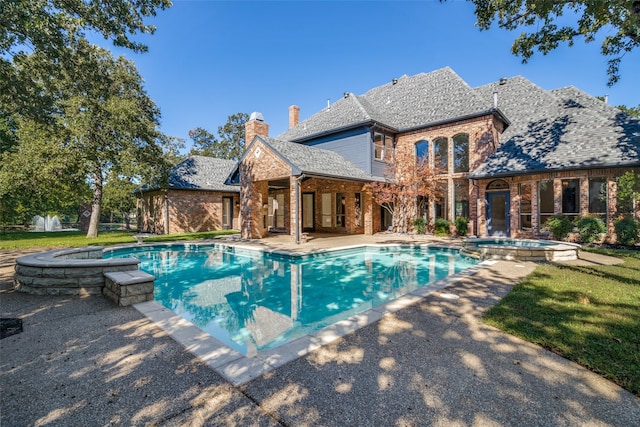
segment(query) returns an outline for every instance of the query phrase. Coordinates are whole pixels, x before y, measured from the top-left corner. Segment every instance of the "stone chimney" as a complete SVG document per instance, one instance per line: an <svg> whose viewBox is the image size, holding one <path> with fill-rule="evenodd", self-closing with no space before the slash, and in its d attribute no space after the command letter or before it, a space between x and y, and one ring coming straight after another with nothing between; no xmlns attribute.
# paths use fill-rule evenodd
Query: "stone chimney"
<svg viewBox="0 0 640 427"><path fill-rule="evenodd" d="M299 119L300 107L295 105L291 105L289 108L289 128L293 128L294 127L299 123Z"/></svg>
<svg viewBox="0 0 640 427"><path fill-rule="evenodd" d="M245 143L247 147L250 144L256 136L269 137L269 125L264 120L263 114L258 112L254 112L250 114L250 119L245 124Z"/></svg>

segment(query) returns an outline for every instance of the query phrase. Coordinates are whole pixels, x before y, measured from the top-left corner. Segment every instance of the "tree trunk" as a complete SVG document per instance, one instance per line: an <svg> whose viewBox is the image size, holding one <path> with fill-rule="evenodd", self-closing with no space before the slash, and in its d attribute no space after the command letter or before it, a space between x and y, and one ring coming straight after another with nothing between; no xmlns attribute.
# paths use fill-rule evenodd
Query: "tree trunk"
<svg viewBox="0 0 640 427"><path fill-rule="evenodd" d="M98 229L101 211L101 205L103 186L102 172L98 167L94 177L92 206L90 222L86 238L94 238L98 237Z"/></svg>

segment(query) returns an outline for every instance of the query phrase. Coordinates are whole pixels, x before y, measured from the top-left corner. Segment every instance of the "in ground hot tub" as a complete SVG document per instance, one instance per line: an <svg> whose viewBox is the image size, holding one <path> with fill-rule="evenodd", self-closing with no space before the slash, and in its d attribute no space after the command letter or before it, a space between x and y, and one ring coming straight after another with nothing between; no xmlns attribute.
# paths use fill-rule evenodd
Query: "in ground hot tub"
<svg viewBox="0 0 640 427"><path fill-rule="evenodd" d="M578 254L581 247L580 245L571 243L546 240L520 239L505 238L472 238L464 240L462 252L468 255L482 259L497 259L531 261L559 261L574 260L578 258Z"/></svg>

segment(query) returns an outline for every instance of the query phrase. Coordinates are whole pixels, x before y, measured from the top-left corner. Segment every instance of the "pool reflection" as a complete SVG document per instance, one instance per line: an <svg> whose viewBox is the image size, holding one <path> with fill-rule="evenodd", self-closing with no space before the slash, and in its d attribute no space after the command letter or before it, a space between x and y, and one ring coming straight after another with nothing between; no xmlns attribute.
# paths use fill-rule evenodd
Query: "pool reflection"
<svg viewBox="0 0 640 427"><path fill-rule="evenodd" d="M146 253L139 250L132 254L141 260L141 268L157 277L155 284L155 299L163 305L243 354L251 356L262 350L273 348L393 299L467 268L477 262L455 252L407 247L386 248L370 247L304 258L287 258L281 255L275 256L255 251L233 251L228 248L210 247L197 247L184 251L151 247Z"/></svg>

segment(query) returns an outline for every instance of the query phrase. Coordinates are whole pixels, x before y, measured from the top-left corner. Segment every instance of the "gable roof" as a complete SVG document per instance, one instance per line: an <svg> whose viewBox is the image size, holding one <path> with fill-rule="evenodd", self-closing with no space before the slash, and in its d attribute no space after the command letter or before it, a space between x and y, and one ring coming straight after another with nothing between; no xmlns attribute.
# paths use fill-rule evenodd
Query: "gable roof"
<svg viewBox="0 0 640 427"><path fill-rule="evenodd" d="M523 77L508 78L503 84L498 82L483 86L476 89L478 95L488 100L493 98L493 93L497 91L499 107L511 121L511 126L502 133L497 150L479 167L470 174L470 178L477 178L559 170L570 170L603 167L640 165L640 121L573 87L569 87L548 91L544 90Z"/></svg>
<svg viewBox="0 0 640 427"><path fill-rule="evenodd" d="M481 97L448 66L429 73L422 73L412 76L403 76L389 83L372 89L359 97L349 92L341 99L281 134L276 138L291 141L301 141L328 133L363 125L377 123L398 132L418 127L422 127L466 117L493 113L492 102Z"/></svg>
<svg viewBox="0 0 640 427"><path fill-rule="evenodd" d="M188 158L173 168L170 175L167 188L174 189L199 190L205 190L227 192L239 192L239 188L235 186L226 185L225 180L237 163L236 161L203 156L195 155Z"/></svg>
<svg viewBox="0 0 640 427"><path fill-rule="evenodd" d="M303 174L367 181L374 180L372 176L366 173L362 170L336 152L273 138L261 138L264 142L282 156L282 158L292 166L292 172L294 175Z"/></svg>
<svg viewBox="0 0 640 427"><path fill-rule="evenodd" d="M238 183L239 165L250 150L251 146L259 140L290 166L292 175L298 175L305 174L320 177L335 178L360 181L371 181L381 179L367 174L362 170L336 152L273 138L261 136L256 136L246 150L239 162L230 172L225 182L230 183Z"/></svg>

